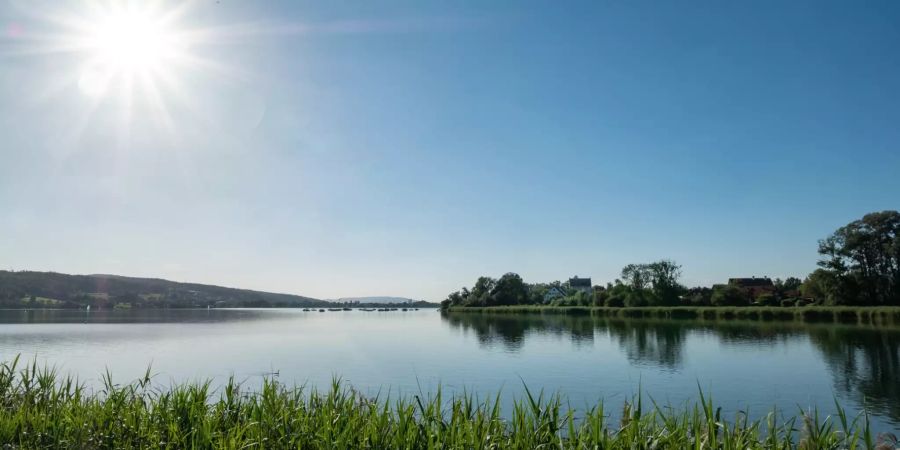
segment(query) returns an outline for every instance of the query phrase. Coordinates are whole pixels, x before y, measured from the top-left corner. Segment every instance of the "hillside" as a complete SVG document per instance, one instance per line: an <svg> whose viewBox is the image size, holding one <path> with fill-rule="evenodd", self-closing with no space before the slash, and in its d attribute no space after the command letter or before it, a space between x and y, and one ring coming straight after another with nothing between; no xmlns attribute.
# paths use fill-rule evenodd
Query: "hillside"
<svg viewBox="0 0 900 450"><path fill-rule="evenodd" d="M328 302L308 297L287 294L273 293L192 283L184 283L152 278L139 278L110 275L71 275L51 272L11 271L0 271L0 308L78 308L87 306L129 308L176 308L213 306L222 307L314 307L329 306Z"/></svg>

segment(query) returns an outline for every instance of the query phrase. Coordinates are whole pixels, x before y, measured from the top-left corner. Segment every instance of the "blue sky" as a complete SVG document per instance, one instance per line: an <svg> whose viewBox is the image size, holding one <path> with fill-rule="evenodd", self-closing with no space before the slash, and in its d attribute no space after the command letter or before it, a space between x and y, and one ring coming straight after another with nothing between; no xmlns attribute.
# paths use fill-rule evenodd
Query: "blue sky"
<svg viewBox="0 0 900 450"><path fill-rule="evenodd" d="M11 2L0 10L0 192L0 267L78 273L111 273L203 282L331 298L364 295L397 295L436 300L483 274L519 273L529 281L547 281L579 275L612 282L625 264L670 257L683 265L685 285L710 284L735 276L803 276L815 268L817 240L866 212L900 208L900 4L893 2L707 2L662 4L650 2L396 2L380 3L222 1L193 2L170 29L204 31L205 40L191 43L190 53L204 64L163 64L156 97L139 90L127 105L118 91L91 96L83 88L85 52L42 48L46 35L58 44L78 37L55 17L93 17L82 2Z"/></svg>

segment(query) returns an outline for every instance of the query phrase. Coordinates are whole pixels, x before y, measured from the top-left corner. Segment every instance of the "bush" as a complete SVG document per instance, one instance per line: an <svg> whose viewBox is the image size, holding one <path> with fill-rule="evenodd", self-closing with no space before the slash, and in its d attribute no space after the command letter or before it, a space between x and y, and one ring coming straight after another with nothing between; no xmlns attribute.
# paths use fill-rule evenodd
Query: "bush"
<svg viewBox="0 0 900 450"><path fill-rule="evenodd" d="M775 296L771 294L763 294L757 297L755 304L761 306L778 306L779 303Z"/></svg>
<svg viewBox="0 0 900 450"><path fill-rule="evenodd" d="M726 285L715 288L711 298L712 305L717 306L747 306L749 303L749 296L741 289L735 286Z"/></svg>

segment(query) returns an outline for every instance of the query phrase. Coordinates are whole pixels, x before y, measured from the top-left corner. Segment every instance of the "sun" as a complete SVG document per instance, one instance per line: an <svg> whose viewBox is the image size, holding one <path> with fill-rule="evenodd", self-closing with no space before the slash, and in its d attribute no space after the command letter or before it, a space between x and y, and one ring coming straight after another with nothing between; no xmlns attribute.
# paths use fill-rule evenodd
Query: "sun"
<svg viewBox="0 0 900 450"><path fill-rule="evenodd" d="M96 62L118 72L128 72L152 70L158 70L166 59L173 57L177 49L174 31L167 28L165 23L149 14L135 11L126 11L112 14L99 20L95 29L88 38L88 45L95 53Z"/></svg>
<svg viewBox="0 0 900 450"><path fill-rule="evenodd" d="M256 34L259 28L239 23L226 24L216 23L215 5L197 0L88 0L66 3L52 0L15 3L16 26L8 40L0 43L0 58L33 59L49 69L35 74L35 97L62 101L80 109L72 123L73 135L78 136L89 127L99 124L115 132L119 142L128 143L132 131L160 130L161 136L176 137L186 120L204 120L203 114L206 103L217 97L210 93L228 83L244 82L246 70L237 62L239 54L223 50L231 43Z"/></svg>
<svg viewBox="0 0 900 450"><path fill-rule="evenodd" d="M77 83L84 94L96 96L103 95L117 88L121 91L133 85L136 78L153 84L161 78L172 78L177 74L171 73L178 69L179 61L185 59L186 43L179 32L171 23L171 16L149 9L140 9L129 3L124 6L99 11L94 16L82 21L78 27L77 46L86 57Z"/></svg>

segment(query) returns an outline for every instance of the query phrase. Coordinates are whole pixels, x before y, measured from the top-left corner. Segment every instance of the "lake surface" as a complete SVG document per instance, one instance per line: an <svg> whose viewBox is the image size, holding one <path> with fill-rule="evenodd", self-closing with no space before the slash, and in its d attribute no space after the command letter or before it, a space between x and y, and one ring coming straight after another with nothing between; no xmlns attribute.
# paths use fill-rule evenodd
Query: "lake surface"
<svg viewBox="0 0 900 450"><path fill-rule="evenodd" d="M852 412L867 404L877 431L900 430L900 330L894 329L789 323L707 323L687 321L619 320L585 317L525 315L442 314L433 310L378 312L348 311L319 313L293 309L237 310L204 310L68 311L0 311L0 358L7 360L17 355L55 365L61 372L75 374L88 385L96 385L107 367L117 382L127 382L142 376L150 364L161 386L176 381L211 379L218 384L232 375L252 386L268 375L288 384L309 384L324 387L337 375L364 392L400 395L434 392L438 384L447 392L469 392L484 396L502 392L506 403L523 393L523 382L531 389L563 394L573 407L584 407L603 399L613 414L640 389L659 403L679 406L697 398L698 386L729 414L746 409L755 417L777 407L790 417L816 404L823 413L832 413L835 399Z"/></svg>

